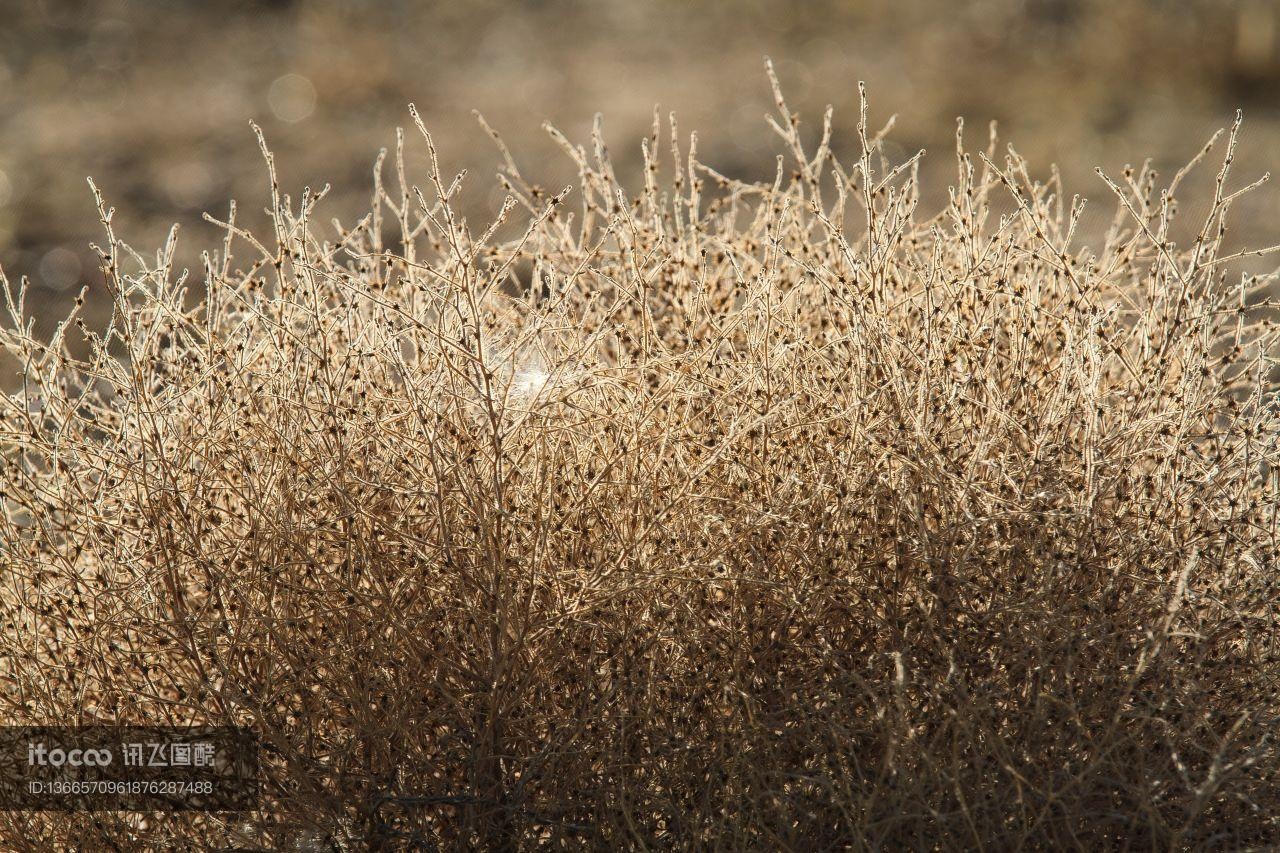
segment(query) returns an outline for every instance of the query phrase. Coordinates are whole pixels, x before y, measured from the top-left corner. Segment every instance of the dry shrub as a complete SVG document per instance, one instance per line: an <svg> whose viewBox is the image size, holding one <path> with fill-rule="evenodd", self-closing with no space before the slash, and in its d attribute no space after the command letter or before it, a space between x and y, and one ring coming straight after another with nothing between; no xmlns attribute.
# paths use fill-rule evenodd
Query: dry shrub
<svg viewBox="0 0 1280 853"><path fill-rule="evenodd" d="M254 236L228 221L225 246L207 255L198 306L166 250L145 260L109 232L101 256L115 311L105 330L68 320L52 342L35 340L14 286L2 347L23 365L22 388L3 397L3 719L8 722L234 723L253 727L265 745L262 809L246 816L0 814L5 847L371 849L579 847L786 848L1236 847L1277 843L1277 419L1269 278L1230 272L1240 258L1222 252L1235 128L1198 237L1186 248L1169 241L1181 174L1164 190L1147 167L1110 184L1120 203L1100 251L1076 246L1081 207L1055 181L1036 183L1019 156L959 152L951 205L929 220L917 213L916 159L891 164L863 106L856 159L842 164L830 144L830 115L817 150L803 147L796 118L777 97L786 156L772 184L739 184L702 164L674 127L645 141L646 186L634 196L620 188L598 131L585 149L555 135L581 170L577 187L554 195L525 181L504 148L507 204L493 228L473 229L453 212L459 186L433 164L423 193L398 168L355 227L317 225L318 193L282 197L272 171L273 232ZM63 336L80 326L93 354L75 359Z"/></svg>

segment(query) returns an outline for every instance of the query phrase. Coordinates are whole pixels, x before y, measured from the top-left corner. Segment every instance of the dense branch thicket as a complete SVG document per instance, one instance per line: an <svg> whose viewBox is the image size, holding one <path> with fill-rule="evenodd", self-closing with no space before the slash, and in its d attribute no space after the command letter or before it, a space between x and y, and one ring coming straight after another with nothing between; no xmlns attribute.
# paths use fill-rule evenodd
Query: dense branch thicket
<svg viewBox="0 0 1280 853"><path fill-rule="evenodd" d="M918 212L917 158L892 164L863 104L854 160L839 160L827 129L810 149L779 94L776 129L787 151L771 184L741 184L697 161L695 141L654 124L642 191L621 188L598 131L584 148L551 131L581 172L574 188L553 194L526 181L500 141L508 201L494 226L474 229L457 214L459 185L432 163L423 191L379 159L373 210L353 227L317 224L318 193L282 196L271 161L273 231L252 235L230 217L196 294L172 268L173 245L147 260L109 233L100 256L115 310L101 329L70 316L51 340L38 340L15 284L0 347L21 366L21 386L1 398L0 718L7 722L236 723L254 728L265 747L261 809L242 815L0 813L5 848L504 849L550 846L762 849L1261 846L1279 842L1277 586L1280 467L1270 277L1244 274L1222 247L1236 129L1189 246L1170 241L1183 171L1164 188L1148 167L1105 179L1119 202L1114 224L1093 251L1077 245L1083 203L1065 200L1059 181L1037 182L1015 152L968 154L957 133L958 174L946 209L927 220ZM88 357L66 344L86 335Z"/></svg>

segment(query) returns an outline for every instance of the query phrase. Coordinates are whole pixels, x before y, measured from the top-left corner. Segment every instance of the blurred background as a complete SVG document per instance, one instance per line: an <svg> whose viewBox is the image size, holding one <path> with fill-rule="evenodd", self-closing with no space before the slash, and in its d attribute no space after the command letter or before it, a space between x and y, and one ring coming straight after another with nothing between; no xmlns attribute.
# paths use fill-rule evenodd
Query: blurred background
<svg viewBox="0 0 1280 853"><path fill-rule="evenodd" d="M395 127L408 125L407 103L417 103L439 144L446 172L471 169L464 200L470 215L480 218L501 203L491 178L499 156L470 114L476 108L505 136L527 178L556 189L573 178L567 162L540 128L550 120L576 142L585 142L594 112L603 112L611 151L632 171L655 104L677 112L682 131L698 130L701 159L738 178L771 175L779 142L762 119L773 108L761 58L773 56L789 100L815 134L825 105L834 103L842 153L853 153L858 79L869 82L873 125L899 113L894 140L902 155L929 148L924 171L933 202L941 203L953 174L954 118L966 116L971 143L980 148L990 119L1045 177L1052 161L1061 164L1070 189L1091 197L1106 219L1112 206L1093 166L1117 171L1150 156L1168 175L1242 106L1246 115L1238 182L1280 165L1280 3L1263 0L791 0L239 0L0 0L0 263L10 278L30 276L39 327L52 328L82 284L101 302L102 287L88 243L101 237L85 176L93 176L116 211L117 233L140 250L159 247L171 222L181 222L180 262L198 268L199 250L220 238L200 213L223 216L232 197L250 220L268 201L267 175L248 122L260 122L277 157L285 191L333 184L327 215L351 222L369 202L371 166L380 147L393 145ZM1280 242L1276 192L1268 187L1237 209L1237 238L1256 244ZM425 183L422 145L410 139L415 179Z"/></svg>

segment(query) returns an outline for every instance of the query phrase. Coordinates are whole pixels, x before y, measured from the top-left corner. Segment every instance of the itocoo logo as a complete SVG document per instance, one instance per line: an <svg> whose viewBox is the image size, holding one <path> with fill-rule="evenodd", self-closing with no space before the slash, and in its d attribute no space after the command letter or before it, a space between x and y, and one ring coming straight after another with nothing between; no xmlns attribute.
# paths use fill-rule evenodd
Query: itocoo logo
<svg viewBox="0 0 1280 853"><path fill-rule="evenodd" d="M57 747L50 749L42 742L28 744L28 764L33 765L61 767L65 765L76 766L107 766L113 761L111 749L78 749L64 750Z"/></svg>

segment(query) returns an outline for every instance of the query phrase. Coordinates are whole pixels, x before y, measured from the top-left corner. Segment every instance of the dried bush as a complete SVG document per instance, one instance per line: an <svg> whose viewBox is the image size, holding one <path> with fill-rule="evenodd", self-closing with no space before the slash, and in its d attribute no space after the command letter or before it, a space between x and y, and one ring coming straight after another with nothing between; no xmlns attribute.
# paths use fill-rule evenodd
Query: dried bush
<svg viewBox="0 0 1280 853"><path fill-rule="evenodd" d="M1170 242L1182 172L1163 190L1148 167L1108 182L1120 204L1099 250L1076 245L1083 202L1066 202L1058 181L1036 182L1018 155L967 154L957 133L958 172L949 207L928 220L917 213L917 157L891 164L862 104L856 159L841 163L831 144L831 115L814 150L778 94L775 126L787 153L772 184L740 184L702 164L674 127L645 141L646 186L632 197L619 186L599 131L584 149L553 133L581 171L576 188L553 194L525 181L504 146L504 213L480 234L454 213L459 187L432 162L426 193L409 184L398 148L389 184L379 159L372 211L352 228L317 226L318 192L281 196L271 160L273 233L253 236L228 219L221 251L208 253L198 293L172 268L173 242L150 261L109 233L100 258L115 307L105 330L68 318L51 341L37 341L14 285L0 345L22 365L22 387L0 399L3 470L3 719L7 722L237 723L263 738L263 803L248 816L0 813L5 847L375 849L579 847L778 848L1244 847L1277 844L1277 435L1272 278L1233 272L1243 256L1222 250L1237 126L1193 245ZM65 340L78 326L92 355L74 358Z"/></svg>

